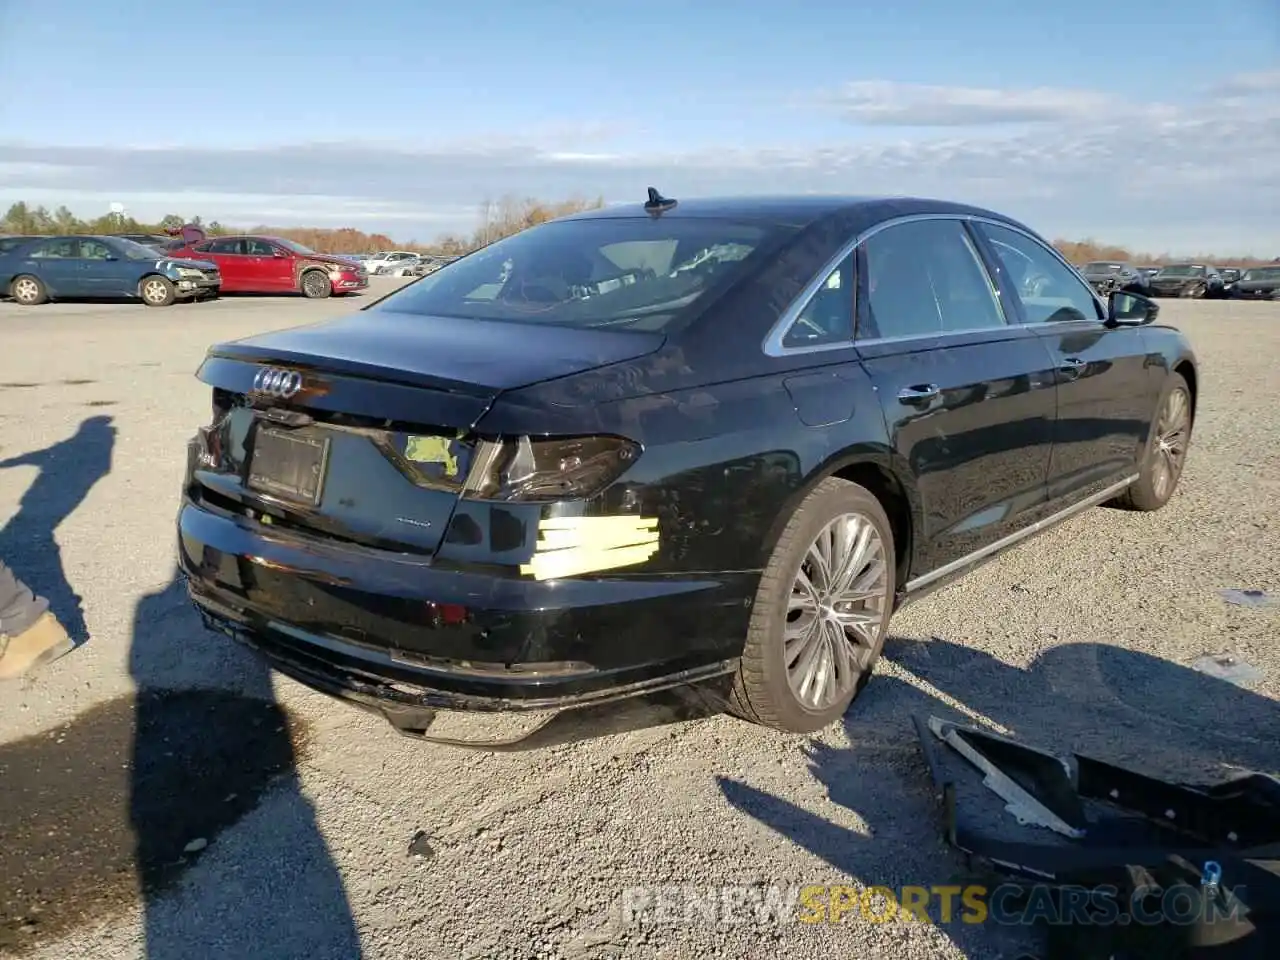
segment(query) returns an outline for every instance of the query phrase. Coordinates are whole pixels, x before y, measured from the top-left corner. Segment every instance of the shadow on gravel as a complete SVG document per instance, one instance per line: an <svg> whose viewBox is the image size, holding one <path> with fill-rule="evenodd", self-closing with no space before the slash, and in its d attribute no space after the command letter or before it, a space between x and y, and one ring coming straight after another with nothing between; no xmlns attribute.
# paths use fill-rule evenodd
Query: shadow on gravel
<svg viewBox="0 0 1280 960"><path fill-rule="evenodd" d="M69 582L63 567L60 548L55 537L56 530L78 507L93 486L111 470L116 431L111 416L94 416L85 420L71 437L43 449L0 461L0 469L28 466L38 467L39 472L23 496L18 511L0 533L0 555L18 578L49 602L50 607L78 646L89 640L81 599Z"/></svg>
<svg viewBox="0 0 1280 960"><path fill-rule="evenodd" d="M969 878L962 858L940 841L941 811L910 720L912 713L932 714L966 723L980 722L951 706L944 697L1003 727L1021 739L1050 750L1086 754L1158 776L1185 782L1215 782L1245 769L1273 772L1280 768L1280 703L1225 681L1143 653L1100 644L1066 644L1049 649L1026 669L1011 666L969 646L937 640L889 639L885 659L935 689L940 697L895 676L877 675L845 716L849 748L810 744L807 750L811 772L826 788L831 801L856 813L868 827L857 833L783 799L723 777L719 783L728 802L815 855L839 872L865 885L934 886ZM1026 929L981 927L956 922L938 925L967 956L989 956L996 950L1027 949L1034 934ZM992 827L1005 823L1000 801L991 795ZM864 922L856 913L847 922Z"/></svg>
<svg viewBox="0 0 1280 960"><path fill-rule="evenodd" d="M21 955L51 939L123 913L143 898L146 960L228 956L246 960L356 958L362 953L343 886L297 778L295 763L307 746L307 730L275 703L268 671L254 655L203 629L186 595L185 585L176 574L166 587L142 598L136 609L129 663L138 692L94 707L59 729L0 747L0 955ZM243 820L241 831L226 833L227 828Z"/></svg>
<svg viewBox="0 0 1280 960"><path fill-rule="evenodd" d="M188 597L184 579L176 570L168 586L138 602L130 653L130 671L138 687L130 807L141 887L145 903L146 960L178 960L193 957L348 959L362 954L342 880L319 831L312 806L303 795L296 770L297 748L306 748L303 732L275 701L270 670L260 658L204 628ZM218 832L246 815L250 821L220 849ZM200 871L182 876L188 865L205 856L213 860ZM212 683L234 686L234 690L198 690Z"/></svg>

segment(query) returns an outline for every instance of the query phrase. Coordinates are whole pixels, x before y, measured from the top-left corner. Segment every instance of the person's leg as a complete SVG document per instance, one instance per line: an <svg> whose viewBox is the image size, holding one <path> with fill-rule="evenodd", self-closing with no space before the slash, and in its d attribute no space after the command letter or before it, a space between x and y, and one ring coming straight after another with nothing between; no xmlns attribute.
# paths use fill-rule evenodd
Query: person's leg
<svg viewBox="0 0 1280 960"><path fill-rule="evenodd" d="M35 668L56 659L74 648L74 643L48 608L48 601L37 596L0 560L0 680L14 679L25 675Z"/></svg>
<svg viewBox="0 0 1280 960"><path fill-rule="evenodd" d="M49 609L46 599L35 596L31 590L15 576L11 570L0 559L0 636L13 636L21 633L34 624Z"/></svg>

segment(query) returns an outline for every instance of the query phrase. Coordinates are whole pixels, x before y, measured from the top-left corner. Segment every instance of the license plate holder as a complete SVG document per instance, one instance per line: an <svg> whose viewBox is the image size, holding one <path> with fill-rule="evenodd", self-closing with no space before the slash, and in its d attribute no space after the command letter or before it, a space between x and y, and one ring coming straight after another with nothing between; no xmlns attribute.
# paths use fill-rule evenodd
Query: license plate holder
<svg viewBox="0 0 1280 960"><path fill-rule="evenodd" d="M245 484L251 489L274 498L313 507L318 506L322 497L330 450L331 439L259 424L255 431Z"/></svg>

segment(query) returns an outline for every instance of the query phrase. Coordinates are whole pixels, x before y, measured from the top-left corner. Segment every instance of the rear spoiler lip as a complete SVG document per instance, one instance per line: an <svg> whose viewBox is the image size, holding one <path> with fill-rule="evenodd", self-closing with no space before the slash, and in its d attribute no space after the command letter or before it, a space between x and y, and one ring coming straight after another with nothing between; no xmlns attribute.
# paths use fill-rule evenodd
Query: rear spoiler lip
<svg viewBox="0 0 1280 960"><path fill-rule="evenodd" d="M260 366L283 365L302 371L311 371L323 378L336 377L354 378L391 385L398 385L479 398L492 398L502 389L486 385L341 358L318 356L304 352L278 349L268 350L232 342L211 346L197 373L197 377L212 386L224 386L208 379L206 368L221 366L218 361L229 362L251 369L250 380ZM245 389L236 392L248 392L247 384Z"/></svg>
<svg viewBox="0 0 1280 960"><path fill-rule="evenodd" d="M304 373L313 372L315 388L304 390L296 401L274 401L275 405L285 408L351 415L371 419L471 432L489 411L502 390L414 374L412 382L378 376L380 368L362 370L352 369L366 365L336 363L315 358L295 358L278 353L268 356L242 357L226 356L219 350L211 350L197 371L197 379L211 387L242 395L252 394L254 377L262 366L274 362L285 364Z"/></svg>

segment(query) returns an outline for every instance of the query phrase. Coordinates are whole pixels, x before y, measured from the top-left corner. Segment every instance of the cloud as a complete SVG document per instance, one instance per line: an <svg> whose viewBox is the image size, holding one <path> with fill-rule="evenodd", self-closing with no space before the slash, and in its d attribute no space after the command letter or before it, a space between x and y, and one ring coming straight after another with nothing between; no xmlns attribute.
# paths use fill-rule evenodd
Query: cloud
<svg viewBox="0 0 1280 960"><path fill-rule="evenodd" d="M1238 74L1218 84L1211 89L1211 94L1225 98L1239 98L1280 92L1280 69Z"/></svg>
<svg viewBox="0 0 1280 960"><path fill-rule="evenodd" d="M911 84L886 81L860 81L847 84L835 93L826 95L823 99L838 109L847 120L861 124L879 126L942 127L1005 124L1045 123L1085 119L1114 107L1114 98L1095 91L1043 87L1021 90Z"/></svg>
<svg viewBox="0 0 1280 960"><path fill-rule="evenodd" d="M573 196L639 201L650 184L675 197L743 193L872 193L940 196L1000 209L1051 235L1092 236L1145 247L1193 252L1212 247L1274 256L1280 253L1280 168L1280 109L1275 98L1238 93L1265 89L1266 74L1226 80L1204 101L1123 110L1101 93L1042 90L980 90L863 83L857 109L880 118L878 138L840 121L822 129L826 138L810 146L696 143L683 150L659 150L620 141L611 130L517 137L495 135L474 142L432 146L331 142L257 148L65 146L0 142L0 203L21 199L93 214L117 200L142 219L174 212L239 224L355 226L405 239L472 229L481 201L510 194L556 199Z"/></svg>

